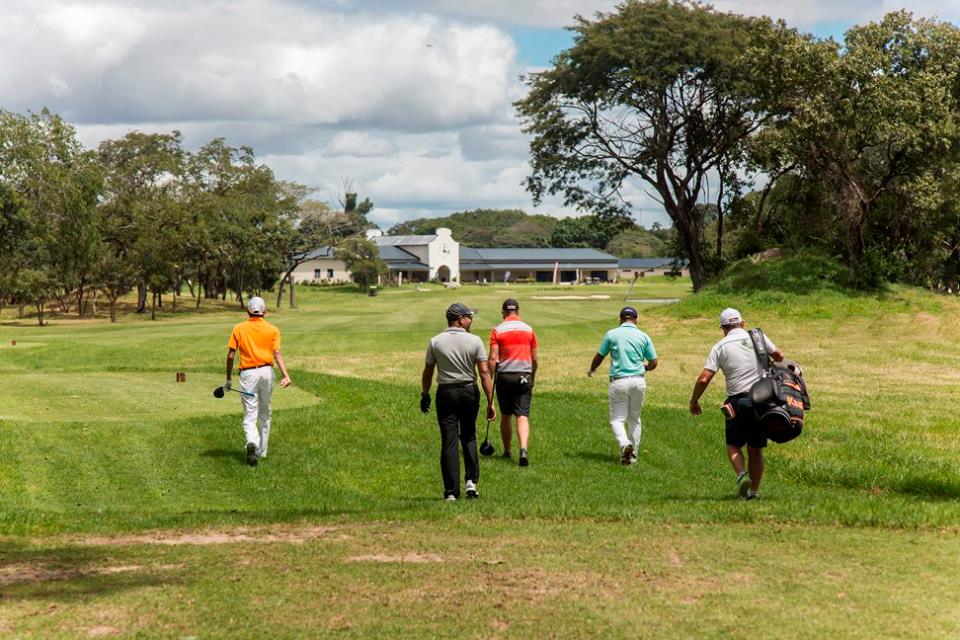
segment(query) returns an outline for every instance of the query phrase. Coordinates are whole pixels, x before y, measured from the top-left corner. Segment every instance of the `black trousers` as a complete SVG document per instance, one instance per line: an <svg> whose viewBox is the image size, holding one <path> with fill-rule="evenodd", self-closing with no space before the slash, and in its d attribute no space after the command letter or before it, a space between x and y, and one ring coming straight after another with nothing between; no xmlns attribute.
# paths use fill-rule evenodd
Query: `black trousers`
<svg viewBox="0 0 960 640"><path fill-rule="evenodd" d="M479 410L480 393L476 384L471 382L463 384L449 384L439 385L436 396L436 408L441 437L441 456L440 461L444 487L444 496L460 497L459 463L458 440L462 448L466 480L471 480L476 483L479 479L479 463L476 436L476 420Z"/></svg>

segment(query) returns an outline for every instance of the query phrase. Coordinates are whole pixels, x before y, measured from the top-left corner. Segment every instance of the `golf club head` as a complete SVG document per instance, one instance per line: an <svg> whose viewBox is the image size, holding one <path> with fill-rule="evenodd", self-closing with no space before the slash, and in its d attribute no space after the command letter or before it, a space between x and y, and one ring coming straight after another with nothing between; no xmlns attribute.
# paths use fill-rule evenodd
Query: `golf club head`
<svg viewBox="0 0 960 640"><path fill-rule="evenodd" d="M479 453L485 456L492 456L495 452L493 445L489 443L489 442L486 438L479 448Z"/></svg>
<svg viewBox="0 0 960 640"><path fill-rule="evenodd" d="M213 396L216 398L223 398L225 394L224 395L224 390L222 386L218 386L213 392Z"/></svg>

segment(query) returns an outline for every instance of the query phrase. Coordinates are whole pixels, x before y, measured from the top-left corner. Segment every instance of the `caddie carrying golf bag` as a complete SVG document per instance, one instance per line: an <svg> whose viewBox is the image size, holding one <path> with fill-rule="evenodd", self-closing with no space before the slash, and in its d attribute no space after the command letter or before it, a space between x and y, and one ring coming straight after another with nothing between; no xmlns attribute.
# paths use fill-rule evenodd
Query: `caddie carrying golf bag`
<svg viewBox="0 0 960 640"><path fill-rule="evenodd" d="M811 409L810 400L801 369L795 362L772 363L766 348L766 343L762 330L756 328L749 331L756 355L761 377L750 389L750 396L757 419L765 429L767 438L777 443L785 443L799 436L802 431L804 423L804 412Z"/></svg>

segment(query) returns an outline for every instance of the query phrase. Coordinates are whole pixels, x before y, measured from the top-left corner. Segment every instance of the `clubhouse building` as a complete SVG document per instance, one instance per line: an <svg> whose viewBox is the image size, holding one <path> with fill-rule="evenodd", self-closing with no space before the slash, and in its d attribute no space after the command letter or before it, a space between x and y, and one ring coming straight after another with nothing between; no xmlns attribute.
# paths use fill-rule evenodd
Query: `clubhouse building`
<svg viewBox="0 0 960 640"><path fill-rule="evenodd" d="M477 248L461 246L452 236L449 228L438 228L433 235L388 236L377 230L368 231L367 236L378 248L380 256L387 265L390 280L394 283L431 281L469 283L539 282L546 283L604 282L614 281L640 270L652 273L668 269L671 258L652 259L651 266L642 267L595 249L585 248ZM296 283L340 283L351 281L344 262L336 257L332 247L321 247L309 253L292 275Z"/></svg>

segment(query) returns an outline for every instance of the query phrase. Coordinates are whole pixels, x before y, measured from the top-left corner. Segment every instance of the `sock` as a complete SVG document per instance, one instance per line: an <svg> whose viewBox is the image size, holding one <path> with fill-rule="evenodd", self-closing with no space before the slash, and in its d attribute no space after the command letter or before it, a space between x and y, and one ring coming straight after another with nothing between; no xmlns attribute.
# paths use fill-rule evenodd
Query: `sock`
<svg viewBox="0 0 960 640"><path fill-rule="evenodd" d="M748 473L747 470L745 470L738 474L737 475L737 483L739 483L742 478L746 477Z"/></svg>
<svg viewBox="0 0 960 640"><path fill-rule="evenodd" d="M752 489L750 489L748 493L749 496L752 497L757 497L759 492Z"/></svg>

